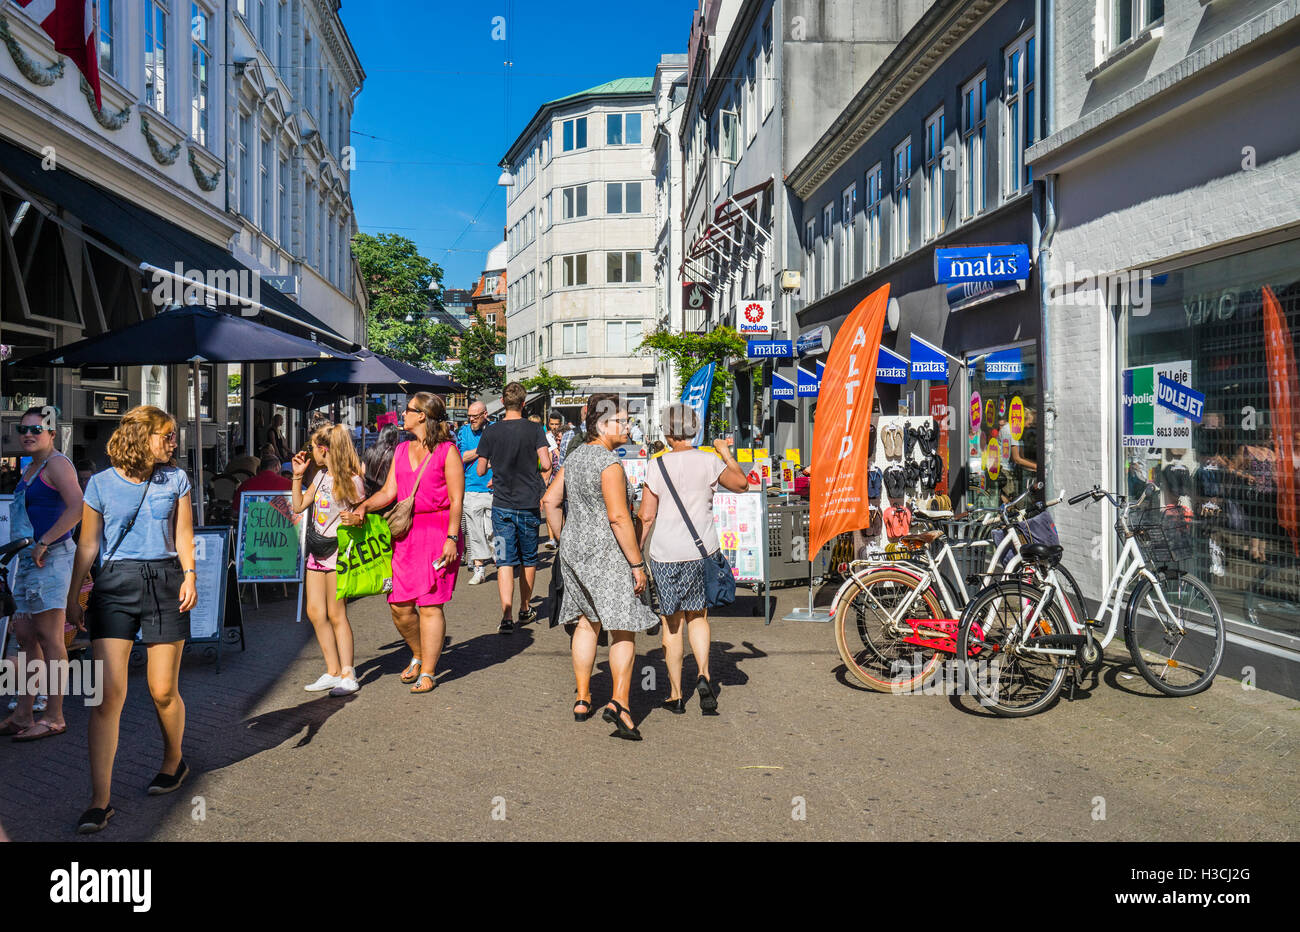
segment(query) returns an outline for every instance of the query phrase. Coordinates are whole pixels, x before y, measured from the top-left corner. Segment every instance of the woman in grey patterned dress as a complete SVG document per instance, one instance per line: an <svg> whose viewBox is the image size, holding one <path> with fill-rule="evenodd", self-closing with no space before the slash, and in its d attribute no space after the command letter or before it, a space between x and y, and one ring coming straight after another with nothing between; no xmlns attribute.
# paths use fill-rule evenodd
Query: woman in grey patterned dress
<svg viewBox="0 0 1300 932"><path fill-rule="evenodd" d="M609 655L614 694L601 716L616 726L618 738L642 740L627 708L635 657L635 633L652 628L658 621L646 599L647 573L629 510L627 477L614 448L627 439L627 415L616 394L598 393L590 396L586 426L588 441L569 453L543 501L551 531L559 536L558 564L564 588L557 620L561 623L577 622L571 649L578 698L574 707L575 720L584 721L593 713L590 683L600 627L610 633ZM567 497L567 519L560 507Z"/></svg>

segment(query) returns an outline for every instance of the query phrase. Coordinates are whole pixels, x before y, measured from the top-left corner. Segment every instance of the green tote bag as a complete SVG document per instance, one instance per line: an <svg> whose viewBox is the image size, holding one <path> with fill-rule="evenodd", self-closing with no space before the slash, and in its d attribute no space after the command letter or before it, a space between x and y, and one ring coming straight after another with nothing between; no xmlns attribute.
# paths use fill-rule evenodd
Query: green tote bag
<svg viewBox="0 0 1300 932"><path fill-rule="evenodd" d="M391 535L386 521L379 515L366 515L364 523L354 527L340 524L337 531L338 543L337 572L337 598L341 599L388 593L392 591L392 548Z"/></svg>

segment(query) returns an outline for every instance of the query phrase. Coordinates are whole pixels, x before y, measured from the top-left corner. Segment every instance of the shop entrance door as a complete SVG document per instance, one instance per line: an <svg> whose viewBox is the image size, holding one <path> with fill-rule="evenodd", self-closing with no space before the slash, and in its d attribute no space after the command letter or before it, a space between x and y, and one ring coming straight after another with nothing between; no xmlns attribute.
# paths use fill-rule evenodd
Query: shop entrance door
<svg viewBox="0 0 1300 932"><path fill-rule="evenodd" d="M962 408L956 412L962 425L967 503L973 507L995 507L1020 495L1039 475L1040 406L1038 374L1037 341L1030 340L967 353Z"/></svg>

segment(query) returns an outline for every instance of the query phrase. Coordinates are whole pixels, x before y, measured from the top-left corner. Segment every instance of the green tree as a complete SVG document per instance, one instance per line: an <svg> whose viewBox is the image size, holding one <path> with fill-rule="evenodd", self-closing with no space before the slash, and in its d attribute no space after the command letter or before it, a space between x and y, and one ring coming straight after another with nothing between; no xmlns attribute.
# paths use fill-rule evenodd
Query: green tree
<svg viewBox="0 0 1300 932"><path fill-rule="evenodd" d="M443 271L437 264L420 254L414 242L397 234L359 234L353 238L353 249L367 294L369 309L367 340L371 350L425 369L446 359L451 353L455 330L444 324L431 324L428 319L431 286L441 282Z"/></svg>
<svg viewBox="0 0 1300 932"><path fill-rule="evenodd" d="M461 337L458 362L452 368L452 378L468 388L471 400L484 391L502 392L505 382L505 368L495 365L494 355L505 352L505 335L486 321L481 312L476 309L474 325Z"/></svg>
<svg viewBox="0 0 1300 932"><path fill-rule="evenodd" d="M523 380L522 384L528 392L541 392L545 398L544 407L548 415L553 395L571 393L577 388L571 380L561 375L550 373L545 366L541 366L538 375Z"/></svg>
<svg viewBox="0 0 1300 932"><path fill-rule="evenodd" d="M674 365L678 376L677 395L681 392L694 374L710 362L716 363L713 385L708 408L713 412L724 410L735 379L726 364L729 357L745 357L747 342L735 329L723 325L703 334L685 332L677 333L661 329L646 334L637 350L644 355L656 354L667 357ZM715 415L710 422L711 431L721 430L723 420Z"/></svg>

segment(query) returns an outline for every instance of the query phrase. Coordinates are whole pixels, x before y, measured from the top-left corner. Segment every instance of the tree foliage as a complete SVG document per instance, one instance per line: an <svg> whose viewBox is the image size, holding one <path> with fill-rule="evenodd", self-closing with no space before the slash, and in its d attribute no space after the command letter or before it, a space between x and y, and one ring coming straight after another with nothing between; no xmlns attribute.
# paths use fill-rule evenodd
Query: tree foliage
<svg viewBox="0 0 1300 932"><path fill-rule="evenodd" d="M486 321L482 313L476 309L474 313L475 322L461 338L458 361L452 368L452 379L465 385L469 391L471 399L485 391L501 392L505 383L505 369L495 365L494 356L505 351L505 335Z"/></svg>
<svg viewBox="0 0 1300 932"><path fill-rule="evenodd" d="M430 304L429 287L441 282L443 271L436 263L420 254L413 241L397 234L359 234L353 238L353 249L367 294L369 307L367 342L373 351L428 370L451 355L456 331L448 325L431 323L428 319Z"/></svg>
<svg viewBox="0 0 1300 932"><path fill-rule="evenodd" d="M572 393L577 386L567 377L549 372L545 366L541 366L538 375L524 379L522 383L527 392L540 392L544 395L545 401L544 407L549 411L551 399L554 395Z"/></svg>
<svg viewBox="0 0 1300 932"><path fill-rule="evenodd" d="M686 332L672 332L662 329L651 332L642 339L637 351L646 354L654 353L671 360L678 375L676 394L680 395L692 376L710 362L716 363L713 385L709 403L709 411L724 409L730 392L734 384L734 377L725 364L730 357L745 357L747 340L733 329L724 325L702 334ZM722 419L714 418L713 429L719 429Z"/></svg>

